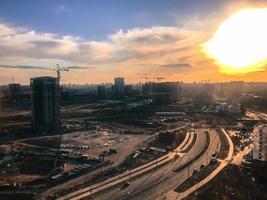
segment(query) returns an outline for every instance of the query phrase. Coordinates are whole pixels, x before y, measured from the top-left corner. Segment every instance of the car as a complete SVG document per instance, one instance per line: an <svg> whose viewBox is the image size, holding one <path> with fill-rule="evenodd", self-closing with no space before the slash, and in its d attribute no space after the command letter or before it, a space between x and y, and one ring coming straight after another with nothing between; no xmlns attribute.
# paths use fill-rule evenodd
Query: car
<svg viewBox="0 0 267 200"><path fill-rule="evenodd" d="M194 168L192 175L196 174L198 171L198 169L196 168Z"/></svg>
<svg viewBox="0 0 267 200"><path fill-rule="evenodd" d="M219 160L215 157L211 157L210 163L213 164L217 163L218 161Z"/></svg>
<svg viewBox="0 0 267 200"><path fill-rule="evenodd" d="M212 154L212 157L216 157L218 152L216 150L216 152Z"/></svg>

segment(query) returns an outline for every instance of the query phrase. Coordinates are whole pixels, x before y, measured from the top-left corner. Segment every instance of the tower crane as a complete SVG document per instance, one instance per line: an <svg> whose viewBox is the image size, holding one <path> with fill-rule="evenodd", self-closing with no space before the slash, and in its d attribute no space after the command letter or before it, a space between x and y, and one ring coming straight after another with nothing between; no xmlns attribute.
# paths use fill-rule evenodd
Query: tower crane
<svg viewBox="0 0 267 200"><path fill-rule="evenodd" d="M205 83L206 84L210 83L210 82L209 78L208 80L202 80L201 83Z"/></svg>
<svg viewBox="0 0 267 200"><path fill-rule="evenodd" d="M53 169L51 170L50 175L54 172L55 172L58 161L60 149L62 139L62 135L63 133L61 132L59 137L58 144L56 152L55 160ZM58 87L60 87L60 82L61 76L60 72L63 71L67 71L68 73L69 69L70 68L66 67L64 68L59 66L59 64L56 65L56 70L55 68L57 75Z"/></svg>
<svg viewBox="0 0 267 200"><path fill-rule="evenodd" d="M166 77L170 76L168 75L173 75L169 73L149 73L139 74L139 73L136 75L142 75L138 78L142 78L145 79L146 82L150 79L157 81L159 83L166 79Z"/></svg>
<svg viewBox="0 0 267 200"><path fill-rule="evenodd" d="M156 80L159 82L163 81L165 78L163 77L156 77Z"/></svg>
<svg viewBox="0 0 267 200"><path fill-rule="evenodd" d="M57 64L56 66L56 70L55 68L57 75L58 83L60 83L61 76L60 72L63 71L67 71L68 73L69 69L68 67L64 67L64 68L59 66L59 64Z"/></svg>

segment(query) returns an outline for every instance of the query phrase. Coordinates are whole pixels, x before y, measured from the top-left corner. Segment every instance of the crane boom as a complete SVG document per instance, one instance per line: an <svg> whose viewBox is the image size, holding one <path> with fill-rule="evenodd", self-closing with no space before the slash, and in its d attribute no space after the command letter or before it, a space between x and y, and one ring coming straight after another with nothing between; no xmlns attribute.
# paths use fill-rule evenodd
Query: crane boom
<svg viewBox="0 0 267 200"><path fill-rule="evenodd" d="M59 66L59 64L57 64L56 67L56 69L58 81L60 83L61 74L59 73L62 71L67 71L68 73L69 69L70 68L65 67L65 68Z"/></svg>

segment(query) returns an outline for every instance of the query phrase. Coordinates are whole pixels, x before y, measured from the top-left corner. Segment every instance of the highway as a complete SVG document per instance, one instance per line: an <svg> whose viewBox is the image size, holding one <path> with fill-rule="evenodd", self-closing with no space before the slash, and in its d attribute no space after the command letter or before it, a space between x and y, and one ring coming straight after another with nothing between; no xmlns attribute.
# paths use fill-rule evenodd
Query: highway
<svg viewBox="0 0 267 200"><path fill-rule="evenodd" d="M202 164L209 164L209 159L214 152L219 150L220 146L220 141L218 136L215 130L210 130L207 135L205 132L208 129L197 129L195 142L189 150L188 152L178 154L181 156L175 160L175 158L167 164L134 178L127 181L131 184L126 188L122 190L123 183L112 186L112 187L101 190L101 192L94 193L92 196L84 195L81 199L89 199L93 196L95 199L108 200L115 200L138 199L142 200L145 199L156 199L160 197L180 184L190 176L193 174L194 169L199 169ZM182 166L186 165L189 161L190 162L188 167L183 168ZM174 172L174 170L179 170L178 172ZM191 163L192 160L196 160Z"/></svg>
<svg viewBox="0 0 267 200"><path fill-rule="evenodd" d="M206 184L215 177L218 173L224 169L226 165L228 165L231 161L233 157L234 151L234 146L232 141L230 137L227 132L223 129L221 129L228 141L229 145L229 149L227 157L223 160L221 160L219 166L214 170L205 178L200 181L190 188L185 191L181 193L176 193L178 192L172 191L168 192L167 195L163 196L157 200L181 200L185 198L189 195L194 192L199 188Z"/></svg>

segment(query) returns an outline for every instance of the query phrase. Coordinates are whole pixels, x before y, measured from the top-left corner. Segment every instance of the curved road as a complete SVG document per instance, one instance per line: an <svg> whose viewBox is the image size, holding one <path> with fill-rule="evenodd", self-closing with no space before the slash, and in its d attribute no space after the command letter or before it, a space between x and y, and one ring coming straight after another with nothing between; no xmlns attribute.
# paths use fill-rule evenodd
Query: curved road
<svg viewBox="0 0 267 200"><path fill-rule="evenodd" d="M220 146L220 141L218 136L215 130L209 130L208 137L205 132L208 129L196 129L196 139L195 143L191 149L183 156L177 159L175 159L166 165L156 169L146 174L140 176L129 181L130 185L126 188L122 190L122 184L118 185L95 194L92 196L96 199L107 200L112 200L141 199L139 200L148 199L156 199L165 194L191 176L195 168L199 169L202 164L209 164L209 159L214 152L219 150ZM196 157L205 147L208 140L209 140L209 145L204 154L203 154L189 166L178 172L174 172L174 170L182 166ZM84 199L91 199L91 197L87 197L89 198Z"/></svg>
<svg viewBox="0 0 267 200"><path fill-rule="evenodd" d="M234 151L234 146L232 141L230 137L227 132L223 129L221 129L228 141L229 145L229 149L227 157L223 160L220 161L220 165L211 173L207 177L200 181L190 188L185 191L181 193L178 193L174 191L171 191L166 195L159 199L157 200L171 200L175 199L176 200L180 200L185 198L189 195L194 192L199 188L206 184L216 176L219 172L223 170L226 165L228 165L231 160L232 160Z"/></svg>

